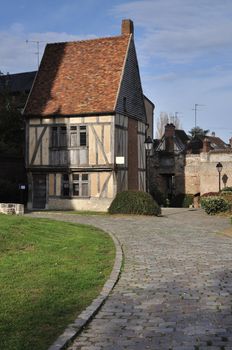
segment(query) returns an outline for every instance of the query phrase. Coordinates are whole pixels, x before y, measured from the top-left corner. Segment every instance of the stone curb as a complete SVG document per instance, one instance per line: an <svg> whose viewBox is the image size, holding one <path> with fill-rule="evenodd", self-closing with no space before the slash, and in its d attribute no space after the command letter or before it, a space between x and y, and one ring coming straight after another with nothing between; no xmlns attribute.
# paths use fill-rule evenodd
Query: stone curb
<svg viewBox="0 0 232 350"><path fill-rule="evenodd" d="M111 274L109 278L104 285L102 290L98 297L83 311L73 323L69 324L62 335L58 337L56 341L50 346L48 350L59 350L66 349L83 329L92 319L96 314L99 310L108 297L110 293L116 284L118 280L120 275L123 257L123 252L122 247L118 239L110 232L104 231L108 233L113 240L116 249L116 253L114 265Z"/></svg>

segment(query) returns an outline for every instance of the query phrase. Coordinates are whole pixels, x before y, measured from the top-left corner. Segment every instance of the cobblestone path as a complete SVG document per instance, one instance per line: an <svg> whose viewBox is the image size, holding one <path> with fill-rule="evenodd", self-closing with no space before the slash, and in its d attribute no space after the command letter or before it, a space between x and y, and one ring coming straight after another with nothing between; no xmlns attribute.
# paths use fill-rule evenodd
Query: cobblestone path
<svg viewBox="0 0 232 350"><path fill-rule="evenodd" d="M153 349L158 350L216 350L232 349L232 238L217 234L229 226L228 219L207 216L200 210L176 209L172 208L163 211L164 216L159 218L143 217L115 217L111 218L98 216L82 217L74 215L43 214L57 219L92 224L115 234L123 246L125 257L125 264L119 281L108 299L100 311L69 348L69 350L120 350L124 349L133 350Z"/></svg>

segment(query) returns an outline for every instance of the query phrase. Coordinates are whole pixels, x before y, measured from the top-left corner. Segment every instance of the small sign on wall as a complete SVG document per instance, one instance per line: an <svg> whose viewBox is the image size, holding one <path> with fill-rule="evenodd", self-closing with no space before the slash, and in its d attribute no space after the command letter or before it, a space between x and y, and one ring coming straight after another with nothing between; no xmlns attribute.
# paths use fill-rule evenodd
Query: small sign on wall
<svg viewBox="0 0 232 350"><path fill-rule="evenodd" d="M125 157L123 156L120 156L116 157L116 163L117 165L121 165L125 164Z"/></svg>

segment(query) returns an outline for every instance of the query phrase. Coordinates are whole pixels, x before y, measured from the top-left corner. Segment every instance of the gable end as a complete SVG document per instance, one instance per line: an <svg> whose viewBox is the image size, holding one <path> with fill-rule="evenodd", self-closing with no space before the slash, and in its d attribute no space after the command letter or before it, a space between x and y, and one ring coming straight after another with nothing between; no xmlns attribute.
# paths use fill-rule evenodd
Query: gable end
<svg viewBox="0 0 232 350"><path fill-rule="evenodd" d="M130 116L139 120L146 122L146 115L143 94L141 82L140 77L138 64L134 42L132 37L131 37L123 71L115 110L117 113Z"/></svg>

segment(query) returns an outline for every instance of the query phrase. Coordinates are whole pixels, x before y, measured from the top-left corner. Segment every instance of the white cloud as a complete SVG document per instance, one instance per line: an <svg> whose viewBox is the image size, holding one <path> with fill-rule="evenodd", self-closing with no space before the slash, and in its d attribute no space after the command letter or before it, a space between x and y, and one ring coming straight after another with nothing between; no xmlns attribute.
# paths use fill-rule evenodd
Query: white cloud
<svg viewBox="0 0 232 350"><path fill-rule="evenodd" d="M1 44L0 49L0 70L4 73L8 72L13 73L36 70L37 68L37 58L36 54L37 50L37 44L29 41L40 41L39 50L40 48L40 59L41 59L46 43L60 42L81 40L85 39L94 38L95 36L91 35L83 37L78 36L69 34L64 32L43 32L27 33L24 29L23 25L19 23L15 23L11 25L8 31L0 31L0 40ZM29 42L25 43L27 39Z"/></svg>
<svg viewBox="0 0 232 350"><path fill-rule="evenodd" d="M134 21L136 26L144 30L143 38L139 42L141 50L146 51L150 58L154 56L161 57L171 62L178 63L190 62L203 55L213 54L223 50L231 50L232 44L232 2L227 0L157 0L155 1L137 1L125 3L114 7L112 11L116 16L131 17Z"/></svg>
<svg viewBox="0 0 232 350"><path fill-rule="evenodd" d="M198 113L198 124L203 128L213 130L226 141L232 136L231 117L232 69L231 59L232 53L232 0L148 0L128 1L116 6L112 10L113 15L120 18L131 18L135 25L135 38L144 92L156 105L155 115L157 118L162 110L170 113L181 112L181 121L184 129L188 132L194 125L194 113L193 108L195 103L206 105Z"/></svg>

